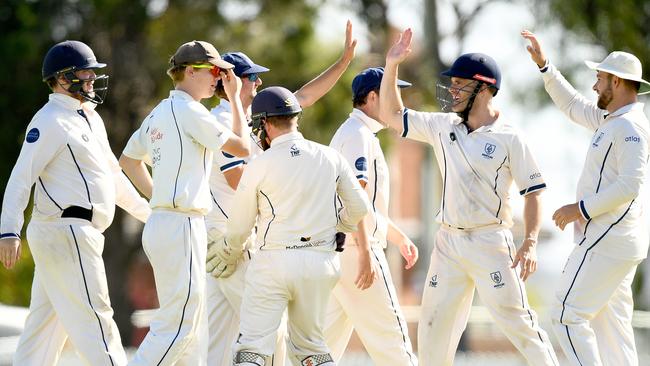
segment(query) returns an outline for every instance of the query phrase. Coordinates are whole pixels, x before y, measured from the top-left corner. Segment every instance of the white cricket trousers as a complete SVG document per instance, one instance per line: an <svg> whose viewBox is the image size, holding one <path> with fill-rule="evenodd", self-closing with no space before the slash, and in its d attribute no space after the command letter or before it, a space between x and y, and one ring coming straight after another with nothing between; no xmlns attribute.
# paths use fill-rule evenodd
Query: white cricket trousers
<svg viewBox="0 0 650 366"><path fill-rule="evenodd" d="M238 263L235 272L227 278L214 278L211 274L207 274L207 306L209 329L208 366L231 366L233 358L232 350L239 331L240 311L245 284L245 277L252 255L249 251L245 251L243 257ZM267 364L273 366L284 366L286 350L286 318L278 330L275 352L269 359Z"/></svg>
<svg viewBox="0 0 650 366"><path fill-rule="evenodd" d="M399 304L384 251L381 247L372 247L371 251L379 266L380 271L379 276L370 288L363 290L359 290L354 283L358 269L358 246L346 243L345 250L340 254L341 264L341 278L332 292L328 306L325 321L325 335L327 344L331 350L334 361L339 362L344 353L353 330L357 332L374 365L381 366L414 366L418 364L416 357L413 353L406 322Z"/></svg>
<svg viewBox="0 0 650 366"><path fill-rule="evenodd" d="M68 337L84 364L89 365L126 365L126 357L117 327L112 317L113 313L110 302L102 254L104 245L104 236L87 221L81 219L65 218L50 222L32 221L27 228L27 238L35 264L29 312L14 358L14 366L52 366L57 364L61 352Z"/></svg>
<svg viewBox="0 0 650 366"><path fill-rule="evenodd" d="M207 362L207 342L208 338L207 321L205 314L205 288L207 237L203 216L181 212L156 209L152 213L143 230L143 248L153 268L160 309L155 314L148 333L129 364L146 366L163 365L173 365L204 366Z"/></svg>
<svg viewBox="0 0 650 366"><path fill-rule="evenodd" d="M241 310L240 334L233 350L235 354L240 351L267 356L273 354L276 342L277 332L286 309L288 314L289 354L293 365L302 365L302 361L311 356L328 354L329 350L326 344L323 331L325 313L330 294L340 275L340 262L336 252L327 252L305 249L294 250L262 250L255 253L246 273L246 282ZM325 362L322 366L333 366L334 362ZM255 365L255 363L240 363L240 365Z"/></svg>
<svg viewBox="0 0 650 366"><path fill-rule="evenodd" d="M516 251L510 231L505 229L487 229L464 231L441 227L437 234L425 285L421 307L422 311L418 327L418 346L420 363L427 366L452 365L460 337L466 326L475 288L483 303L492 316L495 322L517 349L523 354L529 365L559 365L546 332L539 325L537 315L529 306L524 285L519 276L519 268L511 269Z"/></svg>
<svg viewBox="0 0 650 366"><path fill-rule="evenodd" d="M562 273L552 313L552 321L555 333L570 365L595 366L603 365L612 366L622 365L629 366L638 366L638 358L636 350L632 325L633 301L631 286L637 266L642 260L627 260L614 258L595 253L586 246L576 246L569 257Z"/></svg>

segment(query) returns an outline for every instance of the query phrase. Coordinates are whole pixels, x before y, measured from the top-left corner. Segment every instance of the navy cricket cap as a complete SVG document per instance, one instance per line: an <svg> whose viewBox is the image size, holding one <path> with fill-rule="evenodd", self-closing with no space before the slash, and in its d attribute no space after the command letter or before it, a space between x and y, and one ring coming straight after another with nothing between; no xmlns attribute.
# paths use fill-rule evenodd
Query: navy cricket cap
<svg viewBox="0 0 650 366"><path fill-rule="evenodd" d="M494 59L485 54L479 53L469 53L462 55L455 60L450 69L443 72L440 74L442 75L480 81L492 86L498 90L500 89L501 75L500 70Z"/></svg>
<svg viewBox="0 0 650 366"><path fill-rule="evenodd" d="M302 111L300 104L294 94L286 88L277 86L272 86L264 89L257 93L252 102L251 109L253 119L260 115L267 117L289 115L296 114Z"/></svg>
<svg viewBox="0 0 650 366"><path fill-rule="evenodd" d="M365 69L361 72L353 79L352 86L353 99L367 95L371 91L379 88L384 74L384 67L373 67ZM397 84L398 87L403 88L411 86L411 83L398 79Z"/></svg>
<svg viewBox="0 0 650 366"><path fill-rule="evenodd" d="M269 69L260 65L255 64L247 55L241 52L230 52L222 55L223 60L230 63L234 65L234 72L236 76L241 77L244 75L251 74L267 72L269 71Z"/></svg>

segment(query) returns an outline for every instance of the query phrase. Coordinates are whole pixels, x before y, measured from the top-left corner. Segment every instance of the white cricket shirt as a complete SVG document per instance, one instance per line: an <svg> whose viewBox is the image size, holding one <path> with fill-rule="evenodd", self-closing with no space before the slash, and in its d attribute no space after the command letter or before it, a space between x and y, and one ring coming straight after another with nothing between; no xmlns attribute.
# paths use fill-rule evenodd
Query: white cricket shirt
<svg viewBox="0 0 650 366"><path fill-rule="evenodd" d="M486 226L499 225L509 228L513 225L511 208L509 202L509 191L513 180L522 196L547 187L529 149L517 131L500 117L490 125L484 126L468 134L467 128L455 113L439 113L421 112L404 109L402 137L432 144L443 181L441 207L436 219L440 223L459 229L472 229Z"/></svg>
<svg viewBox="0 0 650 366"><path fill-rule="evenodd" d="M209 182L212 204L212 209L206 217L206 222L208 229L215 228L224 234L226 227L226 221L230 212L235 190L230 187L224 175L229 170L245 164L250 160L262 152L252 135L250 144L252 153L247 157L237 157L222 151L215 152ZM232 110L229 101L222 99L219 105L213 108L211 112L217 119L220 124L228 130L232 130ZM243 133L250 135L250 128L249 131Z"/></svg>
<svg viewBox="0 0 650 366"><path fill-rule="evenodd" d="M28 203L32 185L36 183L32 221L60 219L63 209L76 205L93 211L92 225L102 233L112 222L116 203L139 220L145 222L150 213L147 202L138 193L121 171L117 160L110 148L103 120L95 110L95 104L85 103L64 94L51 93L48 101L35 115L27 127L25 140L6 187L3 203L0 230L2 237L12 236L19 237L23 222L23 213Z"/></svg>
<svg viewBox="0 0 650 366"><path fill-rule="evenodd" d="M144 120L140 128L133 134L124 150L123 154L131 158L144 161L152 167L153 189L150 205L152 209L159 208L171 209L186 212L192 212L204 215L208 213L212 207L208 180L212 165L213 151L218 151L233 133L217 122L215 117L201 104L184 91L172 90L169 97L161 101Z"/></svg>
<svg viewBox="0 0 650 366"><path fill-rule="evenodd" d="M624 106L610 114L605 110L600 109L577 92L553 65L549 65L543 76L546 90L556 105L574 122L594 132L578 184L576 197L585 222L575 222L574 227L574 240L578 245L591 247L593 251L617 258L636 260L646 258L649 244L647 211L648 197L649 122L643 112L644 106L640 103L635 103Z"/></svg>
<svg viewBox="0 0 650 366"><path fill-rule="evenodd" d="M359 220L369 212L370 206L367 197L344 158L333 149L305 139L299 132L292 132L278 137L273 140L270 148L250 162L244 172L235 195L231 214L227 223L226 241L236 248L247 239L257 219L257 247L261 250L284 249L308 249L326 251L334 250L335 246L334 240L336 231L353 232ZM344 207L341 211L337 209L337 194Z"/></svg>
<svg viewBox="0 0 650 366"><path fill-rule="evenodd" d="M346 159L357 179L366 182L365 191L369 198L372 208L371 213L371 225L368 229L370 234L369 239L371 244L385 248L388 227L389 179L388 167L376 133L385 127L382 124L368 116L361 110L354 108L348 119L338 128L329 145L340 153Z"/></svg>

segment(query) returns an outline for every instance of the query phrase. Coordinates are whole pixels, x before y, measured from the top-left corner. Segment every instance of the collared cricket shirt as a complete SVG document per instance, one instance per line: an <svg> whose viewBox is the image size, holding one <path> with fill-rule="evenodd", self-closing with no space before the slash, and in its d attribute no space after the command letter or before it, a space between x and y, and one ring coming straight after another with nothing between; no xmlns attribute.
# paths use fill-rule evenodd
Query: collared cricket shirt
<svg viewBox="0 0 650 366"><path fill-rule="evenodd" d="M432 144L443 180L441 206L437 218L438 222L458 229L471 229L491 225L502 225L508 228L513 225L511 208L509 202L509 190L514 180L521 196L546 188L546 184L529 149L517 131L500 117L491 124L469 133L461 118L453 113L439 113L421 112L405 109L403 120L403 137Z"/></svg>
<svg viewBox="0 0 650 366"><path fill-rule="evenodd" d="M37 112L27 127L25 140L5 190L0 228L2 236L19 236L23 223L23 213L29 201L31 187L35 184L34 209L32 215L32 220L51 220L60 218L63 210L71 206L77 206L92 210L92 225L102 233L112 222L116 203L140 220L145 222L150 212L145 200L141 198L122 172L115 156L110 149L103 120L94 109L95 105L91 103L81 103L75 98L59 93L52 93L49 97L49 101Z"/></svg>
<svg viewBox="0 0 650 366"><path fill-rule="evenodd" d="M123 153L129 157L144 161L152 167L153 189L150 205L152 209L159 208L173 209L185 212L194 212L204 215L208 213L212 206L208 181L212 165L213 151L218 151L233 133L217 122L215 117L199 102L183 91L172 90L169 97L160 102L144 120L141 126L131 137Z"/></svg>
<svg viewBox="0 0 650 366"><path fill-rule="evenodd" d="M353 109L349 117L338 129L330 142L330 146L339 152L346 159L357 179L366 182L365 190L369 198L372 208L371 213L371 225L369 229L371 245L377 245L385 249L388 226L388 210L390 183L388 167L376 133L385 127L358 109Z"/></svg>
<svg viewBox="0 0 650 366"><path fill-rule="evenodd" d="M350 167L341 155L329 147L304 139L300 133L294 132L279 136L272 141L270 148L249 163L243 174L235 194L232 215L228 218L226 239L230 245L237 247L247 239L257 219L257 247L261 250L284 249L309 249L325 251L335 250L334 236L337 231L351 232L356 230L356 223L371 210L367 196L354 176ZM343 205L344 209L339 210L337 204L339 197Z"/></svg>
<svg viewBox="0 0 650 366"><path fill-rule="evenodd" d="M586 246L596 252L616 258L636 260L647 257L649 241L647 207L648 197L649 122L644 113L644 105L640 103L628 104L609 114L581 95L572 87L555 67L552 63L543 74L545 88L557 106L574 122L593 131L585 162L578 184L576 196L584 220L574 223L574 240L580 246Z"/></svg>

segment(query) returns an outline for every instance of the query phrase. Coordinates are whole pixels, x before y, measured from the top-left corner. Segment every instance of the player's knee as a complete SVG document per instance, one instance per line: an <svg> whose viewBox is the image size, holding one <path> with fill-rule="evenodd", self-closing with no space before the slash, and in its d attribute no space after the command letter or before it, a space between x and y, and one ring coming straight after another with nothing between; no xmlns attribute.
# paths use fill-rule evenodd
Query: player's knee
<svg viewBox="0 0 650 366"><path fill-rule="evenodd" d="M328 352L323 354L317 354L305 356L296 356L300 362L300 366L335 366L334 360Z"/></svg>
<svg viewBox="0 0 650 366"><path fill-rule="evenodd" d="M565 325L573 325L583 323L588 321L586 314L585 314L575 307L558 301L553 306L551 312L551 316L552 324L556 326Z"/></svg>
<svg viewBox="0 0 650 366"><path fill-rule="evenodd" d="M235 353L233 360L233 366L265 366L265 360L267 356L258 353L247 351L239 351Z"/></svg>

